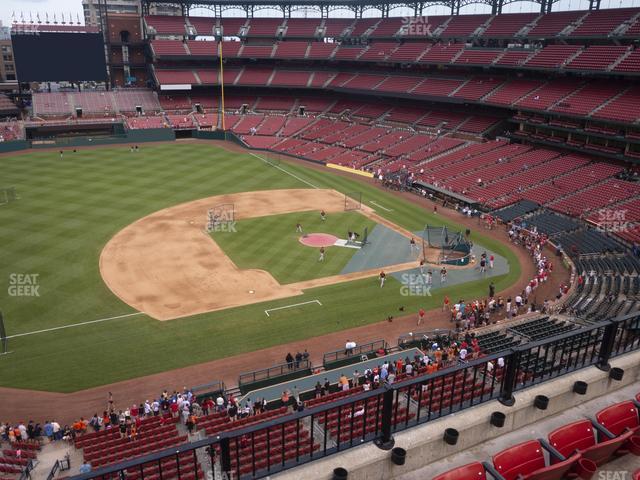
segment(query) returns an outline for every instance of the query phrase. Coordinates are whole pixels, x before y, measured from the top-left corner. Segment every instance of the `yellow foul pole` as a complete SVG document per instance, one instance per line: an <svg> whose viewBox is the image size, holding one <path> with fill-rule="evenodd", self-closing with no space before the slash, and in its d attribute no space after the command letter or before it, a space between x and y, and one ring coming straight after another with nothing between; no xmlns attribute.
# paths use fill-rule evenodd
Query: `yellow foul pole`
<svg viewBox="0 0 640 480"><path fill-rule="evenodd" d="M224 87L224 76L223 63L222 40L221 36L218 46L218 52L220 63L220 67L219 74L221 90L221 99L222 121L222 129L226 134L225 115L225 110Z"/></svg>

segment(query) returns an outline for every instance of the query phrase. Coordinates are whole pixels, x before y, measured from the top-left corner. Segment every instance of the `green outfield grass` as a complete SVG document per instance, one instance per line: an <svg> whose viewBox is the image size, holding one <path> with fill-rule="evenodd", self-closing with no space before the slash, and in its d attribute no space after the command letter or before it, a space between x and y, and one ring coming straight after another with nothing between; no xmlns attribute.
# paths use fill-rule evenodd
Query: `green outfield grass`
<svg viewBox="0 0 640 480"><path fill-rule="evenodd" d="M279 188L333 188L344 193L360 191L367 206L372 200L391 211L378 209L382 216L412 231L421 230L425 223L438 225L443 219L399 198L349 178L283 161L279 167L269 166L251 154L244 155L201 144L177 143L142 147L139 153L131 153L127 147L80 150L61 159L56 152L35 151L0 159L0 187L16 186L20 201L0 207L0 303L9 336L135 313L111 293L100 278L98 260L102 248L115 233L140 217L176 204L218 194ZM399 306L412 309L440 306L444 292L429 298L400 296L400 285L392 277L382 291L374 278L309 290L302 296L164 322L139 315L9 339L11 354L0 358L0 386L68 392L176 368L383 320L388 315L397 315ZM493 279L498 290L515 282L521 270L509 248L474 233L472 239L509 259L510 273ZM17 297L8 295L12 274L37 274L39 296ZM446 289L450 297L470 298L486 294L486 280ZM319 298L323 306L282 310L268 318L263 310Z"/></svg>
<svg viewBox="0 0 640 480"><path fill-rule="evenodd" d="M332 213L326 216L326 221L321 220L319 211L312 211L253 218L239 221L235 224L236 232L216 232L211 235L237 266L243 269L257 268L270 272L281 285L339 274L357 250L351 248L333 247L326 248L325 261L319 262L319 249L303 245L299 242L300 233L296 233L296 225L300 222L305 233L329 233L346 240L348 230L363 234L365 227L371 231L376 224L362 214L355 212Z"/></svg>

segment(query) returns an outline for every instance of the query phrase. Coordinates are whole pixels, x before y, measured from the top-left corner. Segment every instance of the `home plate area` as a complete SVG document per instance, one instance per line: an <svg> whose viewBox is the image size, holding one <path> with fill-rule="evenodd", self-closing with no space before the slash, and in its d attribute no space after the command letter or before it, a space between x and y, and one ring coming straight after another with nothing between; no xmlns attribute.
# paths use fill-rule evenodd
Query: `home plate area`
<svg viewBox="0 0 640 480"><path fill-rule="evenodd" d="M360 242L354 242L344 239L340 239L334 235L323 233L312 233L303 235L298 239L303 245L317 248L322 247L336 246L349 248L360 249L362 245Z"/></svg>

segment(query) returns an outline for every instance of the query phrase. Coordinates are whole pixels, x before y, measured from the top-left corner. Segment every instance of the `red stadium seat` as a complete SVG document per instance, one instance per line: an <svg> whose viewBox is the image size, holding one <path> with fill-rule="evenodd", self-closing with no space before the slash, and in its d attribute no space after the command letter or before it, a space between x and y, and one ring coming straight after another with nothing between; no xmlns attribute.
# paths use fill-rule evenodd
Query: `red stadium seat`
<svg viewBox="0 0 640 480"><path fill-rule="evenodd" d="M475 462L450 470L433 478L433 480L486 480L486 475L484 466L479 462Z"/></svg>
<svg viewBox="0 0 640 480"><path fill-rule="evenodd" d="M578 452L565 460L560 461L547 465L544 454L544 448L540 441L536 440L530 440L514 446L494 455L493 460L494 467L499 474L503 476L505 480L561 480L576 464L581 457Z"/></svg>
<svg viewBox="0 0 640 480"><path fill-rule="evenodd" d="M563 426L550 433L548 437L549 443L565 457L569 456L576 452L580 453L583 457L591 460L598 465L602 465L609 461L621 448L624 443L632 436L632 432L627 432L620 436L613 439L604 438L598 443L592 422L586 419Z"/></svg>
<svg viewBox="0 0 640 480"><path fill-rule="evenodd" d="M640 423L638 411L638 407L631 401L624 401L608 407L600 411L596 414L596 418L599 424L604 427L615 436L619 436L624 433L627 429L635 433L640 432Z"/></svg>

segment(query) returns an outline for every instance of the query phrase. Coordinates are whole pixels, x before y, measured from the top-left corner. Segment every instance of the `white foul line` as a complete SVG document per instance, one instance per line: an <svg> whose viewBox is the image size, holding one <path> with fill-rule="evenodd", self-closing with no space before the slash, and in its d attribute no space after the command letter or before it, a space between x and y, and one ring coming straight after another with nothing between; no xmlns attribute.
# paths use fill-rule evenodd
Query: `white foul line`
<svg viewBox="0 0 640 480"><path fill-rule="evenodd" d="M251 155L266 163L268 163L274 167L287 174L308 185L315 189L319 189L319 187L282 168L278 165L275 165L268 162L268 161L252 152L247 152Z"/></svg>
<svg viewBox="0 0 640 480"><path fill-rule="evenodd" d="M133 313L111 317L94 320L73 324L46 329L24 333L17 334L5 337L8 339L25 336L32 335L54 331L68 328L81 326L91 324L103 322L118 319L125 318L138 315L143 315L143 312L136 312Z"/></svg>
<svg viewBox="0 0 640 480"><path fill-rule="evenodd" d="M370 200L370 203L386 211L390 212L394 211L391 209L387 209L389 208L384 207L372 200Z"/></svg>
<svg viewBox="0 0 640 480"><path fill-rule="evenodd" d="M319 300L315 299L310 301L279 307L265 310L265 315L270 316L269 312L294 307L313 303L317 303L318 305L322 306L322 304Z"/></svg>

